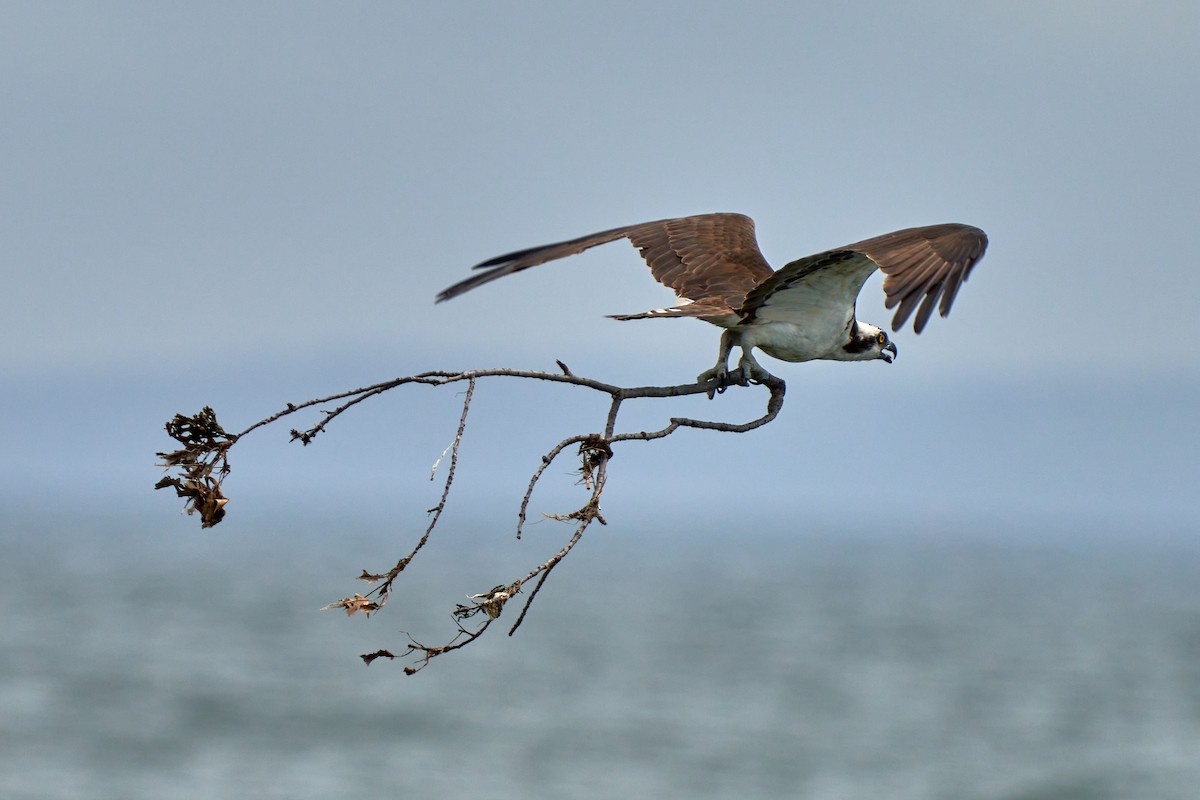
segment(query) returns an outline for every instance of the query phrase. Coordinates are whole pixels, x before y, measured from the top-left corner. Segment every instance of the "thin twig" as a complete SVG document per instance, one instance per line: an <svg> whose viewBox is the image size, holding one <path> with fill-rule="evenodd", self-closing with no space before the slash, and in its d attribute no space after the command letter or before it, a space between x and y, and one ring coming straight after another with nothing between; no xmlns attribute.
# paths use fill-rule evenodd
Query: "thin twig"
<svg viewBox="0 0 1200 800"><path fill-rule="evenodd" d="M518 520L516 528L516 538L520 540L527 517L527 509L536 485L546 469L562 451L571 445L585 441L593 435L589 434L580 434L563 440L553 447L548 453L543 456L539 465L532 475L521 501L518 512Z"/></svg>
<svg viewBox="0 0 1200 800"><path fill-rule="evenodd" d="M475 380L471 379L466 390L457 431L449 447L450 459L439 502L429 510L430 520L421 538L410 552L397 562L380 585L366 595L376 594L385 595L390 592L392 584L398 575L403 571L416 555L427 543L446 506L450 491L456 472L459 447L465 430L467 418L475 388Z"/></svg>

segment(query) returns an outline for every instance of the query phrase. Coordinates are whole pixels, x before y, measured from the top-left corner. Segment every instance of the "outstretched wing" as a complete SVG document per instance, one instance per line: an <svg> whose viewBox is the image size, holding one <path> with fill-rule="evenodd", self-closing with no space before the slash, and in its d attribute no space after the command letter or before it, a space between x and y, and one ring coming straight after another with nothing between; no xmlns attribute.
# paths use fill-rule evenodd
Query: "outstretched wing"
<svg viewBox="0 0 1200 800"><path fill-rule="evenodd" d="M856 298L867 278L878 268L884 272L885 308L899 306L892 320L892 331L899 330L916 308L913 330L920 334L935 306L943 318L947 315L957 292L987 248L987 238L983 231L971 226L952 223L901 230L800 259L787 264L750 292L741 310L744 320L763 319L797 319L810 312L845 312L847 320L852 315Z"/></svg>
<svg viewBox="0 0 1200 800"><path fill-rule="evenodd" d="M889 309L899 305L891 323L893 331L900 330L919 303L913 326L915 333L921 333L936 304L941 317L946 317L957 293L975 265L983 256L988 243L986 234L980 229L964 224L949 223L937 225L906 229L875 237L850 245L846 248L865 255L876 263L885 276L883 287L886 296L885 307Z"/></svg>
<svg viewBox="0 0 1200 800"><path fill-rule="evenodd" d="M490 259L474 267L484 271L446 289L437 296L439 303L498 278L622 238L628 238L640 252L655 279L673 290L681 298L691 302L675 309L647 312L645 316L706 316L731 312L741 305L747 292L773 274L758 248L752 220L742 214L715 213L655 221L603 231L571 240L518 251ZM630 318L644 315L625 315Z"/></svg>

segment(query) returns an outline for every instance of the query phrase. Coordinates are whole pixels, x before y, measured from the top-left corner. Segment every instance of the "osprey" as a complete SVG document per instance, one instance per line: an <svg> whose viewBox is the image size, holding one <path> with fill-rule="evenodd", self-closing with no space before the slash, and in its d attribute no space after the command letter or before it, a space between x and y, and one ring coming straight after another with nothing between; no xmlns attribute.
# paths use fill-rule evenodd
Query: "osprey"
<svg viewBox="0 0 1200 800"><path fill-rule="evenodd" d="M771 377L751 353L756 347L771 356L791 363L820 359L840 361L893 360L898 351L882 328L856 319L856 301L863 284L877 268L884 273L885 308L897 307L890 327L897 332L916 310L913 329L919 335L935 307L945 318L960 287L984 253L988 239L980 228L954 223L904 229L798 259L773 272L757 246L753 220L741 214L715 213L654 221L607 230L563 242L525 249L490 259L473 267L484 271L444 290L437 297L439 303L503 276L622 238L630 239L648 265L654 278L677 293L677 305L634 314L612 315L617 320L668 317L695 317L723 328L717 364L697 377L700 383L717 377L723 385L730 379L742 384ZM734 345L743 351L736 374L728 374L728 359Z"/></svg>

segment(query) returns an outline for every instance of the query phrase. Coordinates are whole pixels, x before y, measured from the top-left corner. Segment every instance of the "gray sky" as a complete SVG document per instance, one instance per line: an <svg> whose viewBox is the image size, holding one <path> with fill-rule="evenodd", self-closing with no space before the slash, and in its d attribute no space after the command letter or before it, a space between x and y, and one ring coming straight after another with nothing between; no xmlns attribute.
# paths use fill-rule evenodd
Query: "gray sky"
<svg viewBox="0 0 1200 800"><path fill-rule="evenodd" d="M712 502L715 518L751 507L778 521L827 492L822 515L903 527L971 517L1149 521L1178 530L1200 521L1190 479L1197 469L1195 312L1200 273L1187 257L1200 211L1200 11L1195 3L519 3L5 4L0 11L0 258L7 288L0 296L0 367L4 390L0 477L10 498L47 497L70 507L111 492L146 514L170 515L168 499L145 492L165 417L210 403L236 428L290 401L423 369L506 365L550 369L554 358L613 383L682 382L712 363L718 331L691 320L614 324L603 314L651 309L669 299L625 243L502 281L443 306L432 296L490 255L630 222L707 211L742 211L757 219L761 247L773 264L899 227L957 220L985 228L992 245L947 319L898 336L900 359L888 365L769 365L790 382L785 417L757 438L698 436L624 457L623 497ZM387 506L405 484L387 453L349 427L342 443L264 451L262 464L304 466L303 476L236 472L245 505L306 493L304 480L340 482L342 500ZM559 419L540 389L495 390L499 410ZM747 415L761 398L750 393L687 412ZM416 412L399 398L360 424L395 427ZM552 426L527 435L532 453L575 431ZM451 431L439 431L414 456L426 472ZM878 323L888 318L872 283L858 313ZM453 396L415 407L454 411ZM63 483L84 471L87 487Z"/></svg>

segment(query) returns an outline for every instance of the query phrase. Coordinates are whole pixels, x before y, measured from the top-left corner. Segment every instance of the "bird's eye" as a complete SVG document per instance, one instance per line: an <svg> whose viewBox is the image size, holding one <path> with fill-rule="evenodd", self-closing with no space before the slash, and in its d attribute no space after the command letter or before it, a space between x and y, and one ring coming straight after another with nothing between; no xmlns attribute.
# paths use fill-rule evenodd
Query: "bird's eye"
<svg viewBox="0 0 1200 800"><path fill-rule="evenodd" d="M877 340L878 344L883 345L887 343L887 335L882 331L877 334Z"/></svg>

